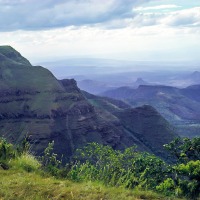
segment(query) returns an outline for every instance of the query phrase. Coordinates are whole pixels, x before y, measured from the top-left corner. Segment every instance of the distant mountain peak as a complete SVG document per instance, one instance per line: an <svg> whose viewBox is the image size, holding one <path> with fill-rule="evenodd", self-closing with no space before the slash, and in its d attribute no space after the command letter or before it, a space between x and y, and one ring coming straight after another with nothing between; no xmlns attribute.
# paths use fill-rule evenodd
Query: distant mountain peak
<svg viewBox="0 0 200 200"><path fill-rule="evenodd" d="M193 75L200 74L200 72L198 71L195 71L192 73Z"/></svg>
<svg viewBox="0 0 200 200"><path fill-rule="evenodd" d="M137 78L136 83L146 82L142 79L142 78Z"/></svg>
<svg viewBox="0 0 200 200"><path fill-rule="evenodd" d="M191 75L191 77L197 78L198 77L199 79L200 75L200 72L198 71L194 71Z"/></svg>
<svg viewBox="0 0 200 200"><path fill-rule="evenodd" d="M141 85L149 85L149 83L145 81L140 77L138 78L137 79L134 83L135 86L137 87Z"/></svg>

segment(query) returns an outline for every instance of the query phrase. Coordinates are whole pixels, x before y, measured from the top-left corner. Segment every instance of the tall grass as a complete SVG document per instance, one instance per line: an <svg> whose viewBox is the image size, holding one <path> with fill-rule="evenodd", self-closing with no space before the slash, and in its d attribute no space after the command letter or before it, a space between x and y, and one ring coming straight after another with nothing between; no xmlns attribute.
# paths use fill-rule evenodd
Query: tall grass
<svg viewBox="0 0 200 200"><path fill-rule="evenodd" d="M62 162L57 159L57 155L53 151L53 142L49 144L45 151L43 156L39 160L30 153L28 144L24 142L22 148L17 148L3 140L0 139L0 164L6 164L9 170L2 170L0 166L0 199L34 199L108 199L169 199L177 199L173 196L184 196L190 199L197 199L199 195L199 187L200 163L199 159L186 161L187 156L182 159L186 163L181 163L171 166L155 156L145 152L141 153L136 151L135 147L129 148L123 152L115 150L108 146L104 146L96 143L92 143L77 151L74 157L74 161L65 166L67 167L62 166ZM151 191L157 191L164 194L164 196ZM120 190L124 194L119 194ZM199 147L199 141L196 146Z"/></svg>
<svg viewBox="0 0 200 200"><path fill-rule="evenodd" d="M28 153L25 153L21 155L20 156L10 160L9 165L17 169L21 169L27 171L27 172L31 172L39 170L41 167L41 163L32 155Z"/></svg>

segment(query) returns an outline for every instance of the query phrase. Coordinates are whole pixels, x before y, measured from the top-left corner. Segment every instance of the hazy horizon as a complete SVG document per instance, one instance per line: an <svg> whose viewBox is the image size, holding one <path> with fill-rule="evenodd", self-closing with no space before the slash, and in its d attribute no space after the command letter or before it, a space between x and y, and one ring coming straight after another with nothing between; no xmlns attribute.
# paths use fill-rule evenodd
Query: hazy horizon
<svg viewBox="0 0 200 200"><path fill-rule="evenodd" d="M144 0L140 1L124 0L81 0L77 1L73 0L58 0L60 1L45 0L37 3L33 0L8 0L4 1L0 0L0 44L12 46L33 63L40 63L73 59L106 59L133 62L159 62L200 63L199 53L200 51L200 7L198 2L194 0L187 2L183 0Z"/></svg>

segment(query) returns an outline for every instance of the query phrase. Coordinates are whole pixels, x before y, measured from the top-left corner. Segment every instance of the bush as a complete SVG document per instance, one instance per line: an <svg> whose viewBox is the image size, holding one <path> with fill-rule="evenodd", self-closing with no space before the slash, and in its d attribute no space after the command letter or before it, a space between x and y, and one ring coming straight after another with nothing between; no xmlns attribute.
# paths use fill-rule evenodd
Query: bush
<svg viewBox="0 0 200 200"><path fill-rule="evenodd" d="M169 195L174 194L176 186L174 180L171 178L167 178L167 179L162 182L162 183L157 186L156 185L156 190L165 194L165 195Z"/></svg>
<svg viewBox="0 0 200 200"><path fill-rule="evenodd" d="M175 169L177 173L178 177L178 184L177 184L181 189L184 196L194 199L198 198L198 197L200 193L200 160L195 160L197 161L189 161L188 163L175 166Z"/></svg>
<svg viewBox="0 0 200 200"><path fill-rule="evenodd" d="M18 157L12 160L11 159L10 165L13 166L18 169L22 169L28 172L32 172L38 170L41 166L41 165L37 159L32 155L27 153L25 153Z"/></svg>
<svg viewBox="0 0 200 200"><path fill-rule="evenodd" d="M12 166L18 169L22 169L28 172L37 171L40 167L46 173L61 178L67 177L74 181L97 181L110 186L122 187L131 189L135 188L156 190L167 195L183 196L189 199L198 199L200 192L200 138L188 139L189 138L181 139L179 138L164 146L166 147L177 161L174 164L170 165L154 155L144 152L137 152L135 146L122 151L112 149L110 146L105 146L100 144L94 143L89 144L81 149L77 150L72 160L74 162L67 164L64 168L62 165L62 160L57 160L57 154L53 153L54 142L50 143L44 152L43 156L39 158L40 162L33 156L29 152L30 145L24 140L21 147L20 146L15 149L12 144L7 143L4 139L0 139L0 167L7 169L8 163Z"/></svg>
<svg viewBox="0 0 200 200"><path fill-rule="evenodd" d="M9 169L8 161L11 159L16 157L16 152L12 144L8 143L4 138L0 138L0 168L4 169L5 170Z"/></svg>
<svg viewBox="0 0 200 200"><path fill-rule="evenodd" d="M7 142L4 138L0 138L0 161L6 161L10 159L15 157L16 155L16 151L14 149L13 145Z"/></svg>
<svg viewBox="0 0 200 200"><path fill-rule="evenodd" d="M54 141L52 141L52 142L48 144L48 146L44 151L44 155L40 158L42 165L43 170L44 170L54 176L59 176L61 172L62 173L64 172L61 170L62 166L61 167L62 161L58 160L57 158L57 154L53 153Z"/></svg>
<svg viewBox="0 0 200 200"><path fill-rule="evenodd" d="M140 186L144 188L154 188L160 183L164 180L167 168L164 162L160 159L153 155L146 153L137 152L134 147L129 148L122 152L117 150L113 150L110 146L104 146L96 143L92 143L81 149L77 150L75 158L76 161L68 175L72 180L79 181L83 180L98 181L102 182L107 185L116 186L122 186L126 188L133 188L136 186Z"/></svg>
<svg viewBox="0 0 200 200"><path fill-rule="evenodd" d="M196 199L199 197L200 191L200 142L200 138L195 138L191 139L187 138L180 139L182 138L178 138L173 141L165 146L166 149L170 151L171 154L177 159L177 163L175 165L171 167L171 172L168 174L173 178L174 182L174 191L172 191L172 193L182 195L190 199ZM167 180L165 180L157 189L165 191L166 190L161 188L164 187L167 182Z"/></svg>

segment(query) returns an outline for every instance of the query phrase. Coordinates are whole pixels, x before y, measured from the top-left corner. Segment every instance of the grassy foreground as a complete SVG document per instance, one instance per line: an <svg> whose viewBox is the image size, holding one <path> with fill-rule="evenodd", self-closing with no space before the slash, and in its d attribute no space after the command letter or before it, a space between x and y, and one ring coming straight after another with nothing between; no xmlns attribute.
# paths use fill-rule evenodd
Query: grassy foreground
<svg viewBox="0 0 200 200"><path fill-rule="evenodd" d="M49 199L56 200L60 199L73 200L133 200L146 199L179 200L175 197L185 197L190 200L199 200L199 176L200 168L199 154L195 154L196 150L192 155L194 160L176 165L171 167L158 158L147 153L141 153L136 151L132 148L127 149L123 152L114 150L110 147L92 143L82 149L77 150L75 157L77 161L71 165L62 166L61 161L57 160L57 155L52 152L53 148L53 142L45 149L43 157L36 157L29 152L29 144L23 141L21 146L15 147L3 138L0 142L0 200L16 200L20 199L31 200ZM174 175L179 176L175 180L171 179ZM87 159L80 162L78 157ZM193 145L195 148L190 149L190 151L197 148ZM170 143L168 147L174 143ZM176 185L175 181L179 183Z"/></svg>
<svg viewBox="0 0 200 200"><path fill-rule="evenodd" d="M52 199L56 200L60 199L75 200L121 200L128 200L151 199L166 199L170 200L171 198L164 197L150 191L134 191L118 188L106 187L100 184L91 182L77 183L67 180L63 180L55 179L54 177L41 174L41 171L28 172L17 166L17 169L15 166L8 170L0 169L0 200L9 200L24 199L29 200Z"/></svg>

